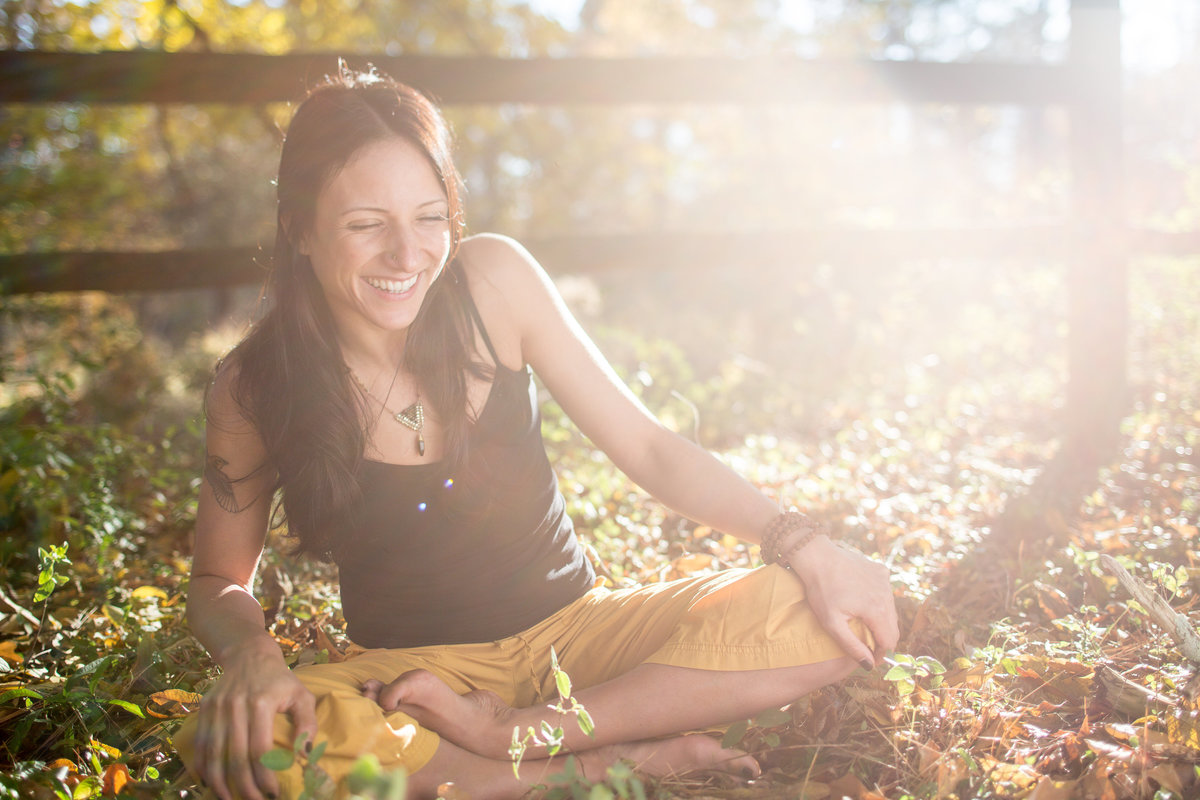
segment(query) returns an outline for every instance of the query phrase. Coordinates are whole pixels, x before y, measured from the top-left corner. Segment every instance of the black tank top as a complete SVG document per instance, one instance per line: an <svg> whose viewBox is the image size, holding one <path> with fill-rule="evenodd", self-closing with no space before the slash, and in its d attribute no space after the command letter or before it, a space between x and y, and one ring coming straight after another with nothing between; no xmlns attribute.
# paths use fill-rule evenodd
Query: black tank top
<svg viewBox="0 0 1200 800"><path fill-rule="evenodd" d="M487 401L470 431L467 462L453 473L444 462L404 466L366 460L360 477L363 499L354 527L335 548L334 557L339 566L342 601L349 639L367 648L394 648L426 645L493 641L524 630L586 593L593 585L595 574L576 538L542 441L536 390L529 367L515 372L501 364L464 285L464 301L497 367Z"/></svg>

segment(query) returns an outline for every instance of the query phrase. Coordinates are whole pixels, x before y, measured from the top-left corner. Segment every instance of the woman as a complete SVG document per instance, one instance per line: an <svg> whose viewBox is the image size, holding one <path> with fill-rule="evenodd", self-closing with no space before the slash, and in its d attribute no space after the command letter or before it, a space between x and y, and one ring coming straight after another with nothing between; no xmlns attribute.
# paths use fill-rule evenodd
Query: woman
<svg viewBox="0 0 1200 800"><path fill-rule="evenodd" d="M260 755L301 735L328 744L320 765L338 782L358 756L373 751L385 767L408 770L410 797L431 797L442 782L453 781L474 798L518 796L560 767L532 748L515 777L507 752L513 729L561 722L545 706L556 698L549 651L553 647L595 724L593 737L566 723L566 746L589 777L623 757L651 775L706 767L757 775L756 761L707 737L680 733L748 716L875 664L898 638L887 569L834 543L799 514L782 514L778 506L701 449L662 427L622 385L571 316L539 265L515 241L491 235L462 239L463 217L446 127L437 109L415 91L379 76L343 71L312 92L296 112L283 147L278 182L278 227L267 314L219 367L208 399L207 464L199 508L188 615L194 629L224 673L176 739L185 762L220 798L294 796L300 789L299 767L276 774L258 764ZM699 522L761 544L768 566L632 590L595 589L595 576L575 537L542 445L530 367L582 430L627 474L666 504ZM342 662L289 671L264 626L261 608L250 592L277 490L300 550L337 561L353 656Z"/></svg>

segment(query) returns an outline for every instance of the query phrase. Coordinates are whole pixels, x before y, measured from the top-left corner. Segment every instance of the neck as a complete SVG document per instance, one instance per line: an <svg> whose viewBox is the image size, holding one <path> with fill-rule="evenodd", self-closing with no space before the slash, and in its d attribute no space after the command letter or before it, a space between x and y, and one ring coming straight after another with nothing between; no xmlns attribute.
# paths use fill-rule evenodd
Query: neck
<svg viewBox="0 0 1200 800"><path fill-rule="evenodd" d="M340 330L338 340L343 359L347 366L369 386L381 379L390 380L401 365L407 339L407 330L371 337L357 335L344 335Z"/></svg>

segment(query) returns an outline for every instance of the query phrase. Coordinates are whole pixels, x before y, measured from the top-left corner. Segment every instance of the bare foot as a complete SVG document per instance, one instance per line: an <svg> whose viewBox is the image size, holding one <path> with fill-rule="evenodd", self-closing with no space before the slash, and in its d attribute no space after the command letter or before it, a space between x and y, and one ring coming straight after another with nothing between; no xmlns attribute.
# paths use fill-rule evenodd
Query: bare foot
<svg viewBox="0 0 1200 800"><path fill-rule="evenodd" d="M449 741L473 753L495 759L507 759L512 736L514 710L492 691L478 690L459 696L445 682L429 671L420 669L404 673L387 685L375 679L366 681L362 688L363 695L375 701L386 711L404 711L419 723Z"/></svg>
<svg viewBox="0 0 1200 800"><path fill-rule="evenodd" d="M612 745L576 754L587 778L594 781L603 777L607 767L622 759L630 761L638 773L653 777L682 774L699 770L714 770L750 778L760 777L762 769L756 759L741 750L723 748L717 740L702 734L693 734L662 739Z"/></svg>

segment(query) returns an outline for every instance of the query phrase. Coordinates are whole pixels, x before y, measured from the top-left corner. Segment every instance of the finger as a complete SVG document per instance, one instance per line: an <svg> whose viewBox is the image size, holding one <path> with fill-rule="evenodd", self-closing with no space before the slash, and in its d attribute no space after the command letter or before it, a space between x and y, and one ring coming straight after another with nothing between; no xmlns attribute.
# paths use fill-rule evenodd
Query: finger
<svg viewBox="0 0 1200 800"><path fill-rule="evenodd" d="M305 734L304 747L306 753L311 751L317 736L318 729L317 718L315 709L316 701L315 696L305 688L298 692L291 704L286 710L290 713L297 736Z"/></svg>
<svg viewBox="0 0 1200 800"><path fill-rule="evenodd" d="M256 781L250 760L249 735L248 729L250 722L245 703L237 702L232 707L230 716L229 743L226 758L229 785L236 788L243 800L264 800Z"/></svg>
<svg viewBox="0 0 1200 800"><path fill-rule="evenodd" d="M276 711L270 704L254 704L250 733L250 752L252 771L258 786L268 798L279 796L279 785L275 772L262 764L261 759L264 754L271 750L274 744L274 734Z"/></svg>
<svg viewBox="0 0 1200 800"><path fill-rule="evenodd" d="M875 665L875 658L870 648L855 635L845 617L836 617L826 621L824 626L826 630L842 648L846 653L866 669L872 669Z"/></svg>
<svg viewBox="0 0 1200 800"><path fill-rule="evenodd" d="M226 782L225 765L226 748L225 733L226 728L220 715L215 713L210 716L212 720L209 726L205 760L205 767L202 777L208 788L222 800L232 800L232 794Z"/></svg>

